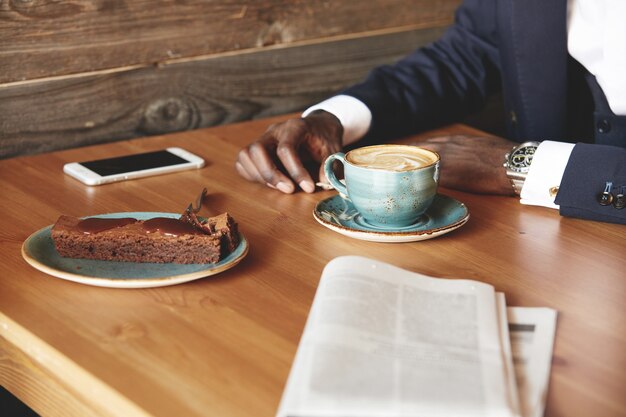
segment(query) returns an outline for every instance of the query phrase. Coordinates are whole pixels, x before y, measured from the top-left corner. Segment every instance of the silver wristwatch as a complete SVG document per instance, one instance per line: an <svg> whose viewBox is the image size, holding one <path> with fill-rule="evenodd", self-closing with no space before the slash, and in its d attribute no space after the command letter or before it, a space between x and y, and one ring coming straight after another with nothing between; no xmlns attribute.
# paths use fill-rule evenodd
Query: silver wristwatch
<svg viewBox="0 0 626 417"><path fill-rule="evenodd" d="M535 141L528 141L515 146L510 152L505 155L505 161L503 165L506 170L506 174L509 179L516 194L520 195L532 161L535 152L540 143Z"/></svg>

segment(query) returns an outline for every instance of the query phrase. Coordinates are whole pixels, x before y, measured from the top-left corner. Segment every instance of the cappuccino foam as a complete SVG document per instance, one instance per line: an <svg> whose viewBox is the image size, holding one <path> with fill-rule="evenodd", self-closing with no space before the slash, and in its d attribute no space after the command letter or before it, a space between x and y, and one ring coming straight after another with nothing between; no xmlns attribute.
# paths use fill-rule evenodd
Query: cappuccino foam
<svg viewBox="0 0 626 417"><path fill-rule="evenodd" d="M370 146L353 150L349 152L346 158L351 163L358 166L368 168L400 172L412 170L430 165L436 162L437 158L435 154L423 149L417 147L401 145L379 145L377 146Z"/></svg>

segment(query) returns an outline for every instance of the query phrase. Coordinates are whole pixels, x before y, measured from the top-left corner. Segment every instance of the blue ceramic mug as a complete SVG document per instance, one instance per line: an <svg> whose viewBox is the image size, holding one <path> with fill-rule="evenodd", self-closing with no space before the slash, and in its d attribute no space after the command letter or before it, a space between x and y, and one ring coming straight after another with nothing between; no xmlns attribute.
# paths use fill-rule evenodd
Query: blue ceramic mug
<svg viewBox="0 0 626 417"><path fill-rule="evenodd" d="M331 185L341 194L350 200L365 222L377 227L388 228L406 227L416 223L428 208L436 196L439 173L439 155L435 152L415 146L387 144L357 148L346 153L340 152L329 156L324 163L324 171ZM334 161L340 161L344 167L345 186L338 180L333 170Z"/></svg>

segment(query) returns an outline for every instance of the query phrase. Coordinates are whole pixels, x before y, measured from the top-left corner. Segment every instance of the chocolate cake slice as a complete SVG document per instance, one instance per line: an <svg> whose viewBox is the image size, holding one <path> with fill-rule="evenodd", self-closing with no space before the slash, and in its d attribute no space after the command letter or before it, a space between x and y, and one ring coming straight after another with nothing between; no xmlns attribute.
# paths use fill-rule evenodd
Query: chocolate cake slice
<svg viewBox="0 0 626 417"><path fill-rule="evenodd" d="M202 220L189 208L181 215L180 220L193 225L195 228L203 230L209 234L217 233L222 235L222 250L224 256L233 251L239 245L239 236L237 224L234 220L227 212L220 215Z"/></svg>
<svg viewBox="0 0 626 417"><path fill-rule="evenodd" d="M82 219L64 215L60 216L52 229L51 233L55 248L62 257L129 262L171 263L187 264L196 263L200 264L215 263L222 259L235 249L238 244L237 223L226 213L195 224L187 220L185 212L180 219L160 217L147 220L139 220L132 218L92 218Z"/></svg>

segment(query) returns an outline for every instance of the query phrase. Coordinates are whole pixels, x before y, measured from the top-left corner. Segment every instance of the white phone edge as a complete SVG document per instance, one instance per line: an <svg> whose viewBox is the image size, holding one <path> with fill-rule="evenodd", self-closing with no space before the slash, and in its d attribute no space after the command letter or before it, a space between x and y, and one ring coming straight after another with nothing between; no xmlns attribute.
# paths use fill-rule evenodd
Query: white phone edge
<svg viewBox="0 0 626 417"><path fill-rule="evenodd" d="M63 166L63 172L89 186L95 186L110 183L175 172L191 169L197 169L201 168L206 164L204 159L190 152L178 147L170 147L165 150L188 161L187 163L165 167L161 167L106 176L102 176L94 172L77 162L68 163Z"/></svg>

